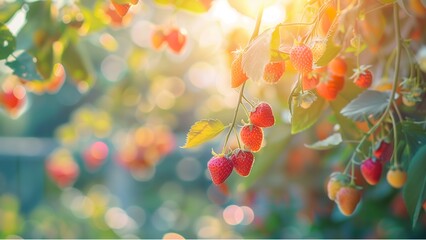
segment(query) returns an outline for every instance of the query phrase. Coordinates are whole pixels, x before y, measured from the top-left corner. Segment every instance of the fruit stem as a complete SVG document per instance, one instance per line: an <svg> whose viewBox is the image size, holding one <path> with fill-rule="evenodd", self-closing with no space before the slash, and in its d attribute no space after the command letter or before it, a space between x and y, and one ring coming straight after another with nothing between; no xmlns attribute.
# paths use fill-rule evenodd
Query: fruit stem
<svg viewBox="0 0 426 240"><path fill-rule="evenodd" d="M354 173L355 175L355 168L354 164L355 165L352 158L351 159L351 180L350 185L355 185L355 178Z"/></svg>
<svg viewBox="0 0 426 240"><path fill-rule="evenodd" d="M222 151L222 154L224 154L230 135L234 128L235 127L237 115L238 115L239 107L243 98L244 89L246 82L246 80L242 85L239 95L238 99L238 103L236 109L235 109L233 118L231 126L227 133L226 137ZM261 22L263 14L263 5L262 3L259 9L258 14L256 20L256 24L252 35L250 39L250 43L251 42L258 36Z"/></svg>
<svg viewBox="0 0 426 240"><path fill-rule="evenodd" d="M236 137L239 149L242 149L241 146L240 140L239 139L238 134L235 128L233 129L234 131L234 133Z"/></svg>
<svg viewBox="0 0 426 240"><path fill-rule="evenodd" d="M402 122L403 120L403 118L400 112L398 107L395 102L394 100L393 104L393 108L394 106L395 111L397 114L399 121Z"/></svg>
<svg viewBox="0 0 426 240"><path fill-rule="evenodd" d="M255 107L253 103L243 95L243 99L253 108Z"/></svg>
<svg viewBox="0 0 426 240"><path fill-rule="evenodd" d="M249 116L249 112L245 105L241 102L240 104L242 105L245 112L248 118Z"/></svg>
<svg viewBox="0 0 426 240"><path fill-rule="evenodd" d="M398 166L398 157L397 155L398 143L396 122L394 116L393 117L393 112L389 112L391 113L389 114L392 120L393 130L394 139L393 156L393 164L394 166Z"/></svg>

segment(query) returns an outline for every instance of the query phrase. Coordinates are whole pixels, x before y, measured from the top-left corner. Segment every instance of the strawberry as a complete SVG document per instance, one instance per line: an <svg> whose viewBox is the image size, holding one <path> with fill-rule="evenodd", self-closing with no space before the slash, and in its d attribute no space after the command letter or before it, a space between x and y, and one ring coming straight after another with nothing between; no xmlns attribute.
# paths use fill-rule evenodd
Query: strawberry
<svg viewBox="0 0 426 240"><path fill-rule="evenodd" d="M263 139L263 130L259 127L255 125L246 125L241 129L240 134L240 136L242 141L247 148L252 151L255 152L259 151L261 147Z"/></svg>
<svg viewBox="0 0 426 240"><path fill-rule="evenodd" d="M344 78L335 75L331 75L328 81L324 81L319 83L317 86L317 91L320 96L329 101L330 101L334 100L337 96L338 92L343 88L344 84Z"/></svg>
<svg viewBox="0 0 426 240"><path fill-rule="evenodd" d="M266 83L273 84L278 82L281 78L285 70L285 65L284 61L279 61L281 62L271 62L266 65L264 69L263 78Z"/></svg>
<svg viewBox="0 0 426 240"><path fill-rule="evenodd" d="M24 87L20 85L18 85L10 89L5 90L3 93L0 93L0 103L7 111L11 116L15 117L19 115L25 104L27 98L26 95L26 91Z"/></svg>
<svg viewBox="0 0 426 240"><path fill-rule="evenodd" d="M159 27L159 28L154 29L153 33L152 31L151 39L152 45L154 48L154 49L159 50L166 42L166 37L163 29Z"/></svg>
<svg viewBox="0 0 426 240"><path fill-rule="evenodd" d="M327 66L328 72L329 72L333 75L344 77L346 74L347 70L347 66L345 60L340 57L337 57L332 60L332 62L331 60Z"/></svg>
<svg viewBox="0 0 426 240"><path fill-rule="evenodd" d="M360 166L362 175L367 182L371 185L375 185L379 182L382 172L382 168L383 168L382 164L379 160L371 159L373 158L369 158L362 162L361 167Z"/></svg>
<svg viewBox="0 0 426 240"><path fill-rule="evenodd" d="M336 196L335 200L340 211L343 215L348 216L352 215L352 214L356 208L361 198L361 192L354 186L345 186L341 188L340 188L336 195Z"/></svg>
<svg viewBox="0 0 426 240"><path fill-rule="evenodd" d="M223 183L229 177L232 172L233 168L233 163L229 159L224 156L213 156L208 162L207 166L209 170L212 180L214 184L219 185Z"/></svg>
<svg viewBox="0 0 426 240"><path fill-rule="evenodd" d="M313 57L313 62L316 63L323 55L326 49L326 41L323 39L317 39L311 49Z"/></svg>
<svg viewBox="0 0 426 240"><path fill-rule="evenodd" d="M250 122L255 125L259 127L270 127L274 125L275 121L273 113L271 108L269 104L264 102L261 102L255 107L254 111L250 112Z"/></svg>
<svg viewBox="0 0 426 240"><path fill-rule="evenodd" d="M121 4L117 3L113 0L111 0L112 5L114 6L115 10L116 11L118 15L122 17L126 15L130 7L130 4Z"/></svg>
<svg viewBox="0 0 426 240"><path fill-rule="evenodd" d="M372 66L367 66L363 65L358 68L359 69L354 69L354 73L351 77L356 85L361 88L363 88L365 89L370 87L372 83L372 77L373 79L372 73L367 69Z"/></svg>
<svg viewBox="0 0 426 240"><path fill-rule="evenodd" d="M393 187L398 189L402 187L405 183L407 178L407 175L405 171L399 168L392 168L388 171L387 176L387 180L389 184Z"/></svg>
<svg viewBox="0 0 426 240"><path fill-rule="evenodd" d="M330 179L327 184L327 194L330 200L335 200L337 192L344 186L346 180L344 175L338 172L336 173L331 174Z"/></svg>
<svg viewBox="0 0 426 240"><path fill-rule="evenodd" d="M379 146L375 149L374 154L375 157L379 160L384 163L389 161L391 158L393 154L393 147L394 147L392 142L388 142L384 139L380 141Z"/></svg>
<svg viewBox="0 0 426 240"><path fill-rule="evenodd" d="M319 77L316 73L312 72L310 73L306 73L302 75L302 87L304 91L311 90L315 88L318 85L319 81Z"/></svg>
<svg viewBox="0 0 426 240"><path fill-rule="evenodd" d="M303 44L299 44L297 45L292 47L291 51L290 52L290 60L296 70L302 73L307 73L311 71L312 71L313 56L312 53L311 49L307 46Z"/></svg>
<svg viewBox="0 0 426 240"><path fill-rule="evenodd" d="M234 88L238 87L245 82L248 78L246 74L244 72L242 66L242 54L241 52L237 52L236 58L233 61L231 65L231 87Z"/></svg>
<svg viewBox="0 0 426 240"><path fill-rule="evenodd" d="M185 44L187 39L186 32L184 29L180 29L176 27L171 27L169 30L168 34L166 36L166 42L167 42L170 49L175 53L180 53L182 49Z"/></svg>
<svg viewBox="0 0 426 240"><path fill-rule="evenodd" d="M238 149L231 155L231 160L233 163L235 171L240 175L245 177L249 175L253 164L255 159L253 153L249 151L245 151Z"/></svg>

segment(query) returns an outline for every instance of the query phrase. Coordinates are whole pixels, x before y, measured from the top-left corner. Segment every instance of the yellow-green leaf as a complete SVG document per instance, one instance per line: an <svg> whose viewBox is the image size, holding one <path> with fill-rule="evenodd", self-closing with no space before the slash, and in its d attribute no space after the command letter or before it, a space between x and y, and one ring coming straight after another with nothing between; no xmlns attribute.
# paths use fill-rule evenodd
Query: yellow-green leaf
<svg viewBox="0 0 426 240"><path fill-rule="evenodd" d="M197 122L193 125L192 126L187 135L186 143L185 144L182 148L190 148L202 144L215 137L219 134L225 129L227 128L220 120L214 119L209 119L207 120L201 120Z"/></svg>

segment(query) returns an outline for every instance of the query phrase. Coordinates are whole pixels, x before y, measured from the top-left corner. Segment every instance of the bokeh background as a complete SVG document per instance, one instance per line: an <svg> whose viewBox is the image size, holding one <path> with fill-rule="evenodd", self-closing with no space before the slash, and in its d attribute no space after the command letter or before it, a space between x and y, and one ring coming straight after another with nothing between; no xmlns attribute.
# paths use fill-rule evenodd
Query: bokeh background
<svg viewBox="0 0 426 240"><path fill-rule="evenodd" d="M133 6L124 18L117 16L108 0L80 1L65 0L51 1L0 1L0 17L17 39L17 49L29 50L39 57L38 67L53 61L46 56L56 55L55 49L66 45L63 39L72 39L72 49L62 55L66 81L56 94L27 88L25 105L16 116L4 111L0 115L0 237L45 238L368 238L421 238L426 236L426 217L422 217L417 227L413 230L399 190L392 189L383 179L376 187L365 190L362 202L353 217L344 217L327 197L325 187L330 173L341 168L352 152L350 145L322 152L306 149L303 144L323 139L335 131L336 119L325 114L314 127L302 134L290 135L287 100L296 72L289 69L277 85L248 83L246 96L252 99L269 102L273 108L277 123L273 128L265 130L266 147L257 154L252 174L246 179L232 173L226 189L212 185L206 166L213 150L220 151L224 138L223 134L209 143L193 149L182 149L188 129L196 121L207 118L219 118L225 123L231 122L238 95L230 86L230 64L233 51L247 44L255 24L256 7L254 0L245 2L245 15L231 6L239 3L223 0L203 1L204 11L197 12L160 1L144 0ZM286 19L294 19L305 2L280 0L266 8L261 29L273 26ZM176 53L165 47L154 49L151 34L159 27L176 27L186 32L187 41L180 53ZM0 76L3 88L19 81L4 64L0 64Z"/></svg>

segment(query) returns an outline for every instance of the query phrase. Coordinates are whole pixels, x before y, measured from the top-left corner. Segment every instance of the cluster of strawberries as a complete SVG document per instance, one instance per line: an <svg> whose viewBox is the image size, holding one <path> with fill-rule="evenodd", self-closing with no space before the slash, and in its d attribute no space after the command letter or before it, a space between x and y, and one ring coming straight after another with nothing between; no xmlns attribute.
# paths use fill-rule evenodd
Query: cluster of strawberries
<svg viewBox="0 0 426 240"><path fill-rule="evenodd" d="M349 181L349 176L339 172L331 174L327 187L328 196L331 200L335 201L339 209L344 215L349 216L354 212L361 198L361 187L357 186L353 181ZM361 173L366 182L371 185L375 185L379 182L382 175L383 165L391 159L393 152L393 144L385 140L381 140L378 145L378 146L374 152L374 157L369 157L363 161L360 167ZM395 188L400 188L404 185L407 178L406 172L399 166L394 166L389 169L386 178L388 183Z"/></svg>
<svg viewBox="0 0 426 240"><path fill-rule="evenodd" d="M339 56L333 59L327 66L313 69L313 65L320 57L324 53L318 51L318 45L324 45L321 49L325 49L325 42L321 42L314 45L314 51L306 45L302 43L297 44L293 46L290 52L290 61L295 69L302 74L302 88L306 91L316 89L318 95L329 101L335 100L339 92L343 89L345 81L345 77L347 70L347 66L345 60ZM356 85L361 88L369 88L372 83L372 73L368 70L369 66L363 65L354 70L354 73L351 77ZM307 108L311 105L304 105L300 103L301 107Z"/></svg>
<svg viewBox="0 0 426 240"><path fill-rule="evenodd" d="M222 184L231 175L233 168L240 175L245 177L249 175L255 159L253 153L258 151L261 149L263 140L263 128L270 127L275 124L274 116L270 105L264 102L261 102L255 107L254 111L250 112L249 123L243 126L240 131L240 136L241 140L244 145L244 149L237 148L229 154L220 154L212 157L207 164L213 183L217 185Z"/></svg>
<svg viewBox="0 0 426 240"><path fill-rule="evenodd" d="M159 50L166 44L173 53L179 54L182 50L186 43L187 39L187 34L185 29L174 26L156 26L151 35L151 41L152 45L155 50Z"/></svg>

